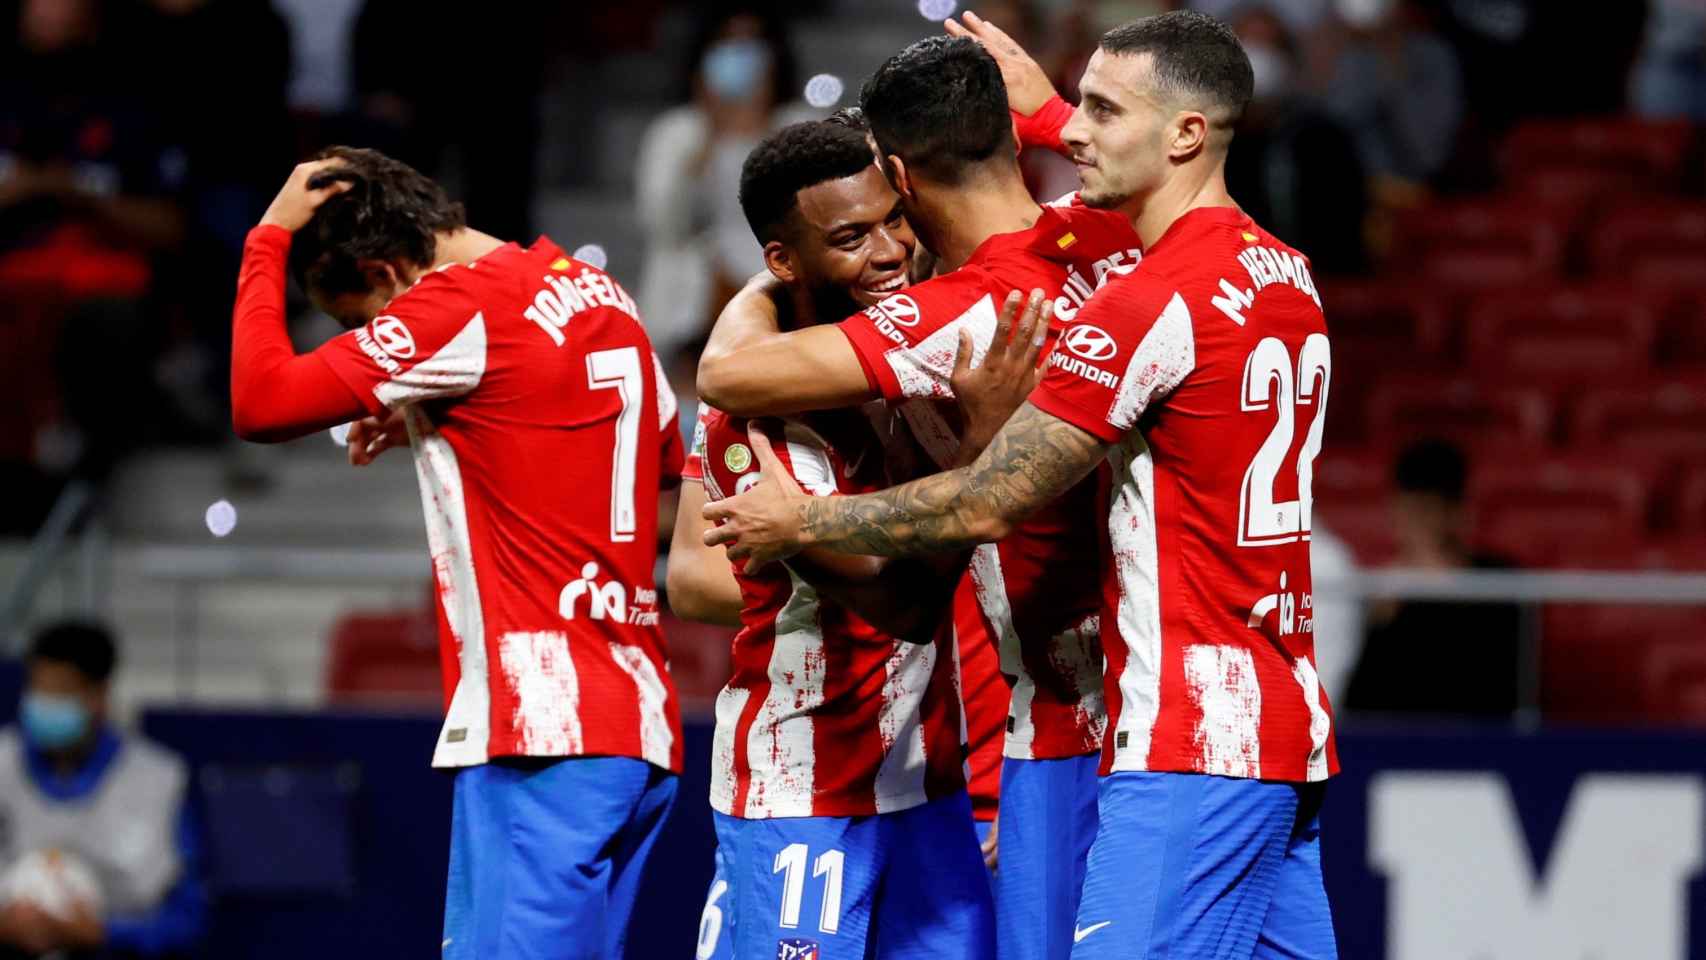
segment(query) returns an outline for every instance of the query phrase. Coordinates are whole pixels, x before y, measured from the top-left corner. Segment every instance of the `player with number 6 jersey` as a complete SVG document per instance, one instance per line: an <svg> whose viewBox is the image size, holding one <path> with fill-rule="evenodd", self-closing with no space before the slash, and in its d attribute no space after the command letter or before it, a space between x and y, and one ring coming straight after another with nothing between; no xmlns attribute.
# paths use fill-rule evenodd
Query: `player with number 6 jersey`
<svg viewBox="0 0 1706 960"><path fill-rule="evenodd" d="M677 477L683 459L674 399L629 296L611 277L542 238L526 248L471 231L441 188L412 169L372 151L339 148L299 168L247 241L234 323L232 404L238 432L249 439L282 440L353 419L358 444L401 421L413 449L436 582L447 712L432 764L456 770L443 956L449 958L508 956L620 957L643 864L672 804L683 754L677 700L668 675L654 580L658 490ZM350 329L307 355L296 355L283 326L286 266L320 306Z"/></svg>

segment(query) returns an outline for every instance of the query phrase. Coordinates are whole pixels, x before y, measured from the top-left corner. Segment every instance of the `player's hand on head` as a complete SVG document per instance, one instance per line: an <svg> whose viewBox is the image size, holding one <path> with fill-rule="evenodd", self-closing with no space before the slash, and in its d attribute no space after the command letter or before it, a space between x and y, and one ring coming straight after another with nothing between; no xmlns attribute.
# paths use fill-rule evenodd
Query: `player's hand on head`
<svg viewBox="0 0 1706 960"><path fill-rule="evenodd" d="M767 436L757 425L749 425L748 438L760 468L760 480L743 493L706 504L702 515L714 525L705 534L704 541L707 546L725 545L731 561L746 560L745 571L751 574L771 562L786 558L802 550L802 505L810 500L775 453Z"/></svg>
<svg viewBox="0 0 1706 960"><path fill-rule="evenodd" d="M972 366L973 346L970 334L962 328L950 383L965 420L959 464L972 462L1041 381L1043 372L1041 361L1054 306L1038 289L1023 297L1017 289L1008 295L1000 312L990 346L980 365Z"/></svg>
<svg viewBox="0 0 1706 960"><path fill-rule="evenodd" d="M294 232L306 225L320 205L329 198L350 188L353 181L336 176L343 162L335 157L298 164L267 209L260 222L276 226Z"/></svg>
<svg viewBox="0 0 1706 960"><path fill-rule="evenodd" d="M943 23L950 36L974 38L988 51L999 66L1007 90L1010 108L1025 116L1032 115L1057 94L1044 69L1013 38L997 27L968 10L959 21L950 18Z"/></svg>

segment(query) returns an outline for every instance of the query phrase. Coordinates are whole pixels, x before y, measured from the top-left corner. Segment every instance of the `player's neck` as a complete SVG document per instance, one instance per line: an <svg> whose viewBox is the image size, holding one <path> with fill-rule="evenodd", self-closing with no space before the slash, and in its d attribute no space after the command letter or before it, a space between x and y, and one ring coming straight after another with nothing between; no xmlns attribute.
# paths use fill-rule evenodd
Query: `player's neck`
<svg viewBox="0 0 1706 960"><path fill-rule="evenodd" d="M1223 160L1195 171L1188 166L1181 168L1152 193L1130 200L1121 209L1131 220L1145 250L1151 248L1177 220L1192 210L1208 207L1236 207L1235 203L1226 190Z"/></svg>
<svg viewBox="0 0 1706 960"><path fill-rule="evenodd" d="M435 257L430 269L435 270L448 264L468 264L504 245L502 241L468 227L437 234Z"/></svg>
<svg viewBox="0 0 1706 960"><path fill-rule="evenodd" d="M954 187L942 187L933 192L932 202L925 204L929 222L935 227L930 233L930 246L938 258L937 273L942 274L963 266L977 248L991 236L1025 230L1033 226L1041 215L1042 209L1025 187L1022 179L1016 176L1009 178L975 179Z"/></svg>

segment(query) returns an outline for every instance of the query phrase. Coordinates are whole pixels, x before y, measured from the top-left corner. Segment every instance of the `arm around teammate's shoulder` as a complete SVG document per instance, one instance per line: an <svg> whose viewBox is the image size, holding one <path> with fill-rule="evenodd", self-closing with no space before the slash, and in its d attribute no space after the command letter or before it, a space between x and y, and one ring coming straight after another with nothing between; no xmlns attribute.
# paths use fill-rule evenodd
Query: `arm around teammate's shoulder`
<svg viewBox="0 0 1706 960"><path fill-rule="evenodd" d="M855 405L877 396L862 365L845 335L832 326L816 326L786 333L776 333L730 351L714 353L708 350L701 358L697 376L698 393L707 402L733 415L746 417L787 414Z"/></svg>

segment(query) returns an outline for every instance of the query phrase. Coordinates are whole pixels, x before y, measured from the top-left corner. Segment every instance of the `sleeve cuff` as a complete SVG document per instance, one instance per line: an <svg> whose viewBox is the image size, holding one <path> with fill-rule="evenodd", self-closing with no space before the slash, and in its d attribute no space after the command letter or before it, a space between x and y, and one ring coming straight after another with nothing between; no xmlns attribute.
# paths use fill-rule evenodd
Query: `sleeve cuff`
<svg viewBox="0 0 1706 960"><path fill-rule="evenodd" d="M1087 432L1108 443L1119 443L1123 438L1123 432L1108 423L1105 417L1086 411L1071 401L1049 390L1045 384L1036 388L1028 398L1028 402L1041 411Z"/></svg>
<svg viewBox="0 0 1706 960"><path fill-rule="evenodd" d="M292 240L291 232L273 224L260 224L250 229L245 243L277 248L281 252L288 253Z"/></svg>
<svg viewBox="0 0 1706 960"><path fill-rule="evenodd" d="M867 323L861 314L847 320L836 326L846 337L864 372L869 388L884 399L893 400L901 398L899 382L880 358L893 344L874 330L861 324Z"/></svg>
<svg viewBox="0 0 1706 960"><path fill-rule="evenodd" d="M1061 133L1073 112L1073 107L1057 94L1034 113L1028 116L1013 111L1021 147L1040 147L1059 152L1064 150Z"/></svg>

